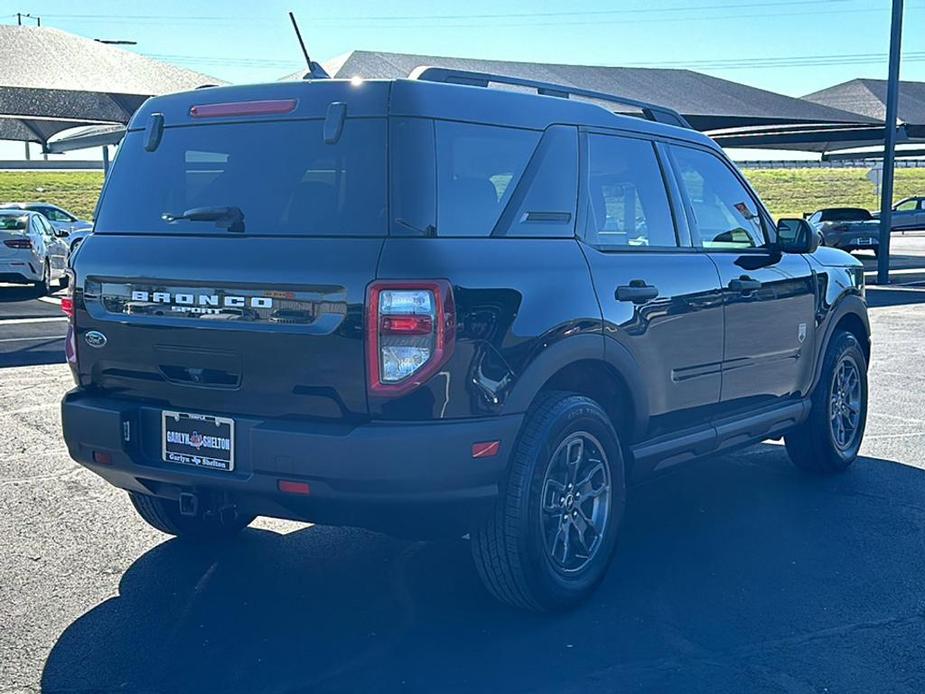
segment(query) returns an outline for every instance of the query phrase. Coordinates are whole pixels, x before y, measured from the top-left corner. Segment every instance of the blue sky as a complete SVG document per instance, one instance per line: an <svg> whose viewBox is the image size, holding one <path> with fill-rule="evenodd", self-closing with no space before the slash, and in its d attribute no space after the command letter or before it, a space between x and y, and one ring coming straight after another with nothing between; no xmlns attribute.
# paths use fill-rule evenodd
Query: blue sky
<svg viewBox="0 0 925 694"><path fill-rule="evenodd" d="M301 56L285 12L295 10L313 58L323 61L354 49L362 49L584 64L683 67L795 96L856 77L886 77L891 0L585 0L580 2L469 0L451 3L416 0L340 0L336 2L306 2L299 0L252 0L131 2L122 0L4 0L0 3L0 21L11 24L17 11L40 16L44 26L51 26L92 38L135 40L132 50L234 82L270 81L302 67ZM906 0L902 78L925 81L925 0Z"/></svg>
<svg viewBox="0 0 925 694"><path fill-rule="evenodd" d="M886 72L890 0L586 0L578 2L470 0L448 3L413 0L341 0L337 2L307 2L295 0L254 0L129 2L122 0L15 0L0 2L0 12L8 23L16 10L41 16L44 24L93 38L137 40L134 50L235 82L269 80L300 68L300 54L285 13L295 10L314 58L324 60L354 49L400 51L504 59L592 64L686 67L792 95L800 95L856 76L883 77ZM925 0L906 0L903 78L925 80Z"/></svg>

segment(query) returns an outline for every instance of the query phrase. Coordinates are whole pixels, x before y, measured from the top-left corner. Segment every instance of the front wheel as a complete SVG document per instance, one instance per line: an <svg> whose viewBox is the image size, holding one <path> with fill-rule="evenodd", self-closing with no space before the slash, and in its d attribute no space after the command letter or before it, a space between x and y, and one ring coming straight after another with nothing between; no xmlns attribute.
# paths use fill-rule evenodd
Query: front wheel
<svg viewBox="0 0 925 694"><path fill-rule="evenodd" d="M786 449L792 462L801 469L817 473L832 473L845 471L857 458L866 425L868 395L867 364L864 351L854 335L846 330L833 335L824 358L822 374L812 396L810 417L785 436Z"/></svg>
<svg viewBox="0 0 925 694"><path fill-rule="evenodd" d="M618 437L604 410L588 397L558 392L545 394L529 412L511 459L508 476L491 515L471 533L473 558L484 585L498 599L516 607L538 611L567 608L587 597L602 579L612 557L625 503L624 461Z"/></svg>

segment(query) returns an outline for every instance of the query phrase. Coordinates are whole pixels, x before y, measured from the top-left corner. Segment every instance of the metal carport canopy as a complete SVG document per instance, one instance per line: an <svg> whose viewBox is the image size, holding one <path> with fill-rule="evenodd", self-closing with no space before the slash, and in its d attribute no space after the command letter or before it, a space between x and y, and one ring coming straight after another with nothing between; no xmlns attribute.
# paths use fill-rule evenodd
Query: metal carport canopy
<svg viewBox="0 0 925 694"><path fill-rule="evenodd" d="M810 151L824 154L867 147L878 147L880 152L870 152L870 158L882 158L885 133L883 123L885 119L887 80L857 78L810 94L801 99L819 105L854 112L859 116L879 122L879 126L840 127L835 125L815 128L784 127L731 129L710 133L722 146ZM925 143L925 82L899 81L897 124L897 143L905 146ZM897 156L903 156L902 150L897 150Z"/></svg>
<svg viewBox="0 0 925 694"><path fill-rule="evenodd" d="M51 28L0 25L0 139L36 142L45 147L54 134L78 126L111 123L127 123L133 113L148 97L222 82L206 75L164 63L118 48Z"/></svg>
<svg viewBox="0 0 925 694"><path fill-rule="evenodd" d="M694 128L703 131L740 127L803 124L840 124L860 125L877 123L875 119L688 70L551 64L457 58L428 55L363 51L354 51L324 64L325 69L334 77L343 78L389 79L406 77L419 66L432 66L514 76L615 94L633 99L667 106L681 113ZM283 78L300 80L305 70Z"/></svg>

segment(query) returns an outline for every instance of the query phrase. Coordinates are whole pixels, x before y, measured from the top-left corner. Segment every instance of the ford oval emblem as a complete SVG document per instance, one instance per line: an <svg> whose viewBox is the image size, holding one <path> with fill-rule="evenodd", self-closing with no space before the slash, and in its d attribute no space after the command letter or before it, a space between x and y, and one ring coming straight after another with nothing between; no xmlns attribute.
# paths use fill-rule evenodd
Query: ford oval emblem
<svg viewBox="0 0 925 694"><path fill-rule="evenodd" d="M102 333L98 331L88 331L84 337L85 340L88 345L95 348L101 348L105 346L107 342L106 336Z"/></svg>

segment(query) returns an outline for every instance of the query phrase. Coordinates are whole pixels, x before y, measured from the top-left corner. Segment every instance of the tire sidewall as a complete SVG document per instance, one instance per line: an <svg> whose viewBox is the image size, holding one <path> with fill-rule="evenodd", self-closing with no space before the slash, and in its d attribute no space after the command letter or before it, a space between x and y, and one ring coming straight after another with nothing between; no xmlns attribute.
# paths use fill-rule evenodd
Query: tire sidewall
<svg viewBox="0 0 925 694"><path fill-rule="evenodd" d="M570 396L560 401L546 419L542 428L539 445L521 453L531 457L529 474L524 477L529 486L523 492L527 495L526 516L519 519L520 554L525 560L524 572L528 581L534 583L534 594L548 597L550 608L564 608L579 600L597 585L605 574L613 555L625 505L625 483L624 462L619 441L603 410L592 401L580 396ZM540 522L542 489L547 466L554 451L565 438L579 430L593 435L605 450L610 472L611 488L610 508L603 543L588 566L572 575L563 574L555 568L546 553Z"/></svg>

